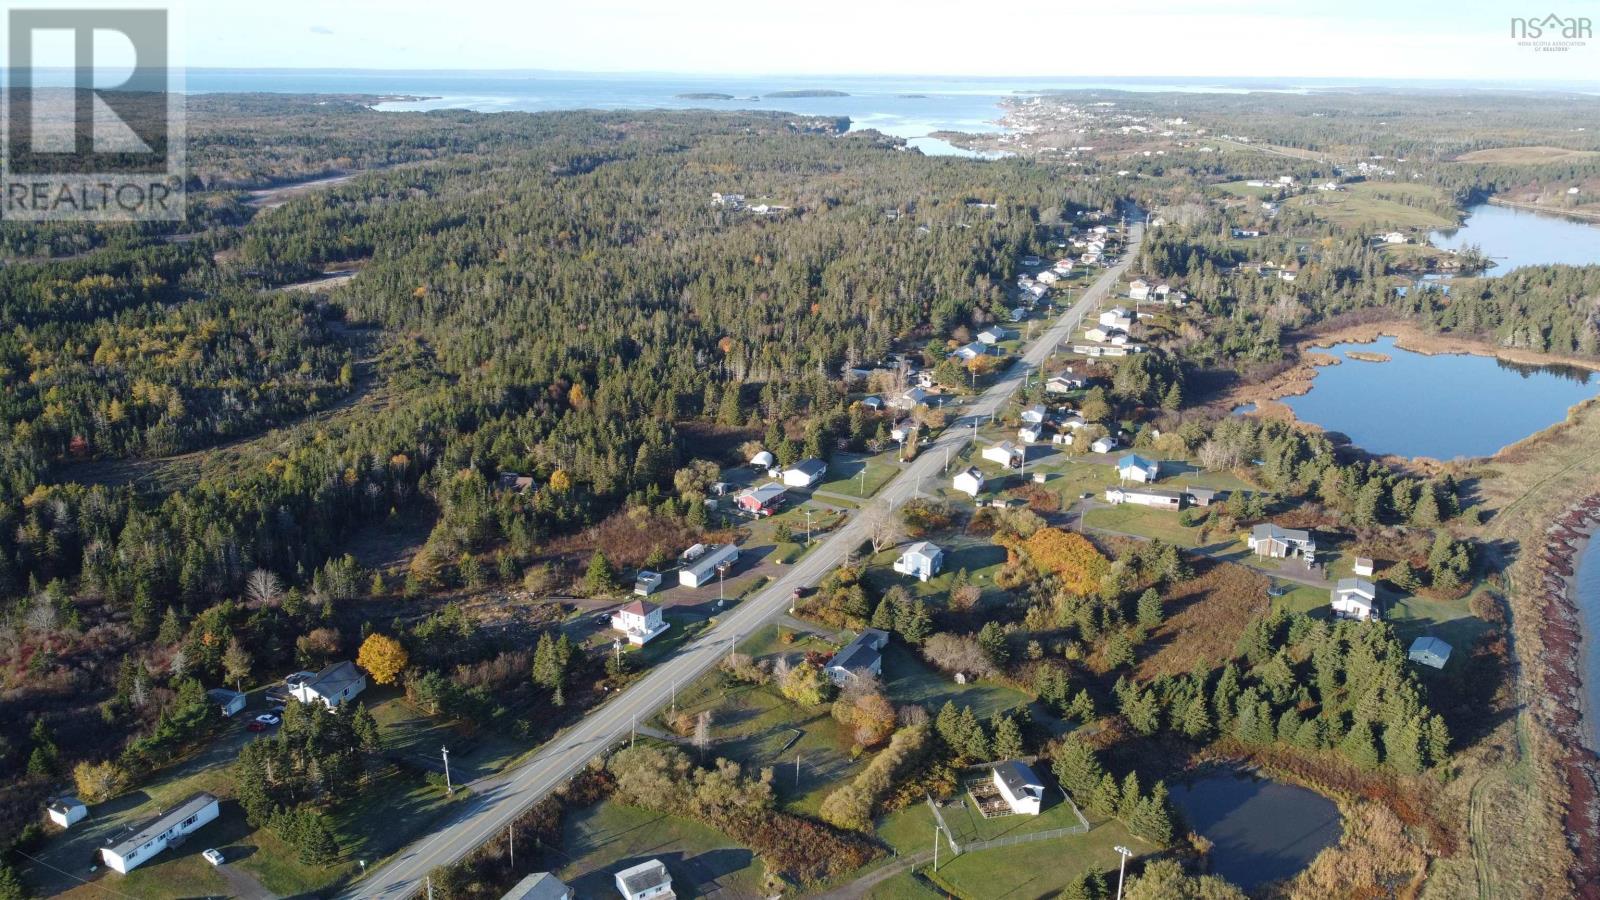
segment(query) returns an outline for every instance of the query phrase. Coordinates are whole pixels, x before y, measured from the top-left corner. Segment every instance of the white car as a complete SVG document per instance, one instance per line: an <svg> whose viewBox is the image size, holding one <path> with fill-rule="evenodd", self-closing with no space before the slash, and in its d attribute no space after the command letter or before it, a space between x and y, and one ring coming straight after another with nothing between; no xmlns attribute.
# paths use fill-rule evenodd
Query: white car
<svg viewBox="0 0 1600 900"><path fill-rule="evenodd" d="M221 866L225 861L223 854L218 849L208 849L202 852L202 857L213 866Z"/></svg>
<svg viewBox="0 0 1600 900"><path fill-rule="evenodd" d="M255 721L267 726L276 726L282 721L276 714L264 713L255 717Z"/></svg>

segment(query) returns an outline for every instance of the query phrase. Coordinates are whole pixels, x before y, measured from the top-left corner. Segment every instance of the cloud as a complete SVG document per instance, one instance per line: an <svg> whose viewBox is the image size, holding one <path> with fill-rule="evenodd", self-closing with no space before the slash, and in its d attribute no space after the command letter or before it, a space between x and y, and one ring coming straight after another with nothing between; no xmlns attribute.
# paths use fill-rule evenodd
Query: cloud
<svg viewBox="0 0 1600 900"><path fill-rule="evenodd" d="M313 25L308 29L312 33L322 35L332 35L335 33L332 29L322 25Z"/></svg>

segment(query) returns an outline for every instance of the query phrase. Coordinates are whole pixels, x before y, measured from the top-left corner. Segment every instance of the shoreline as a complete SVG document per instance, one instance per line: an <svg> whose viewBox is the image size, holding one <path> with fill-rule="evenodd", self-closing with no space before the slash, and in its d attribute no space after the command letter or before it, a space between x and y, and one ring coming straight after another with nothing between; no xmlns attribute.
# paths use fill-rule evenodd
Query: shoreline
<svg viewBox="0 0 1600 900"><path fill-rule="evenodd" d="M1584 665L1593 636L1585 621L1576 578L1579 563L1600 527L1600 494L1592 494L1572 504L1546 531L1547 546L1535 560L1537 612L1543 618L1538 631L1545 661L1542 687L1553 702L1534 706L1547 731L1558 738L1562 751L1551 761L1567 787L1567 803L1563 814L1565 830L1578 867L1574 880L1581 885L1600 878L1600 758L1593 735L1595 709L1584 686Z"/></svg>
<svg viewBox="0 0 1600 900"><path fill-rule="evenodd" d="M1301 359L1290 368L1260 383L1234 388L1214 403L1228 411L1252 402L1256 408L1249 415L1281 419L1320 432L1328 430L1318 424L1301 420L1283 398L1303 395L1312 391L1319 368L1342 364L1344 359L1322 351L1341 343L1371 344L1386 336L1395 338L1395 348L1425 356L1467 355L1491 358L1520 365L1565 366L1600 373L1600 361L1496 346L1477 340L1449 334L1425 333L1408 321L1390 321L1342 326L1298 340L1294 346ZM1426 458L1364 452L1371 457L1404 465L1444 465L1449 461ZM1392 360L1379 352L1360 351L1351 359L1378 364ZM1498 449L1494 454L1476 459L1494 459L1539 434L1543 434L1547 428ZM1571 416L1572 410L1590 401L1582 401L1570 408L1562 421Z"/></svg>

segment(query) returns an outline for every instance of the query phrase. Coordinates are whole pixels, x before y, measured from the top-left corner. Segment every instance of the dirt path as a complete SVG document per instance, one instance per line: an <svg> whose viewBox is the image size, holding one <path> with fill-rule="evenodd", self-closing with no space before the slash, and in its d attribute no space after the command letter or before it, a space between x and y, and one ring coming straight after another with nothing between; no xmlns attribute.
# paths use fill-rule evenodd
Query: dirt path
<svg viewBox="0 0 1600 900"><path fill-rule="evenodd" d="M873 888L893 877L932 860L932 851L922 851L875 870L849 883L819 895L817 900L856 900L867 896Z"/></svg>
<svg viewBox="0 0 1600 900"><path fill-rule="evenodd" d="M276 895L269 891L249 872L230 864L225 864L216 868L219 874L228 882L232 896L238 900L272 900Z"/></svg>

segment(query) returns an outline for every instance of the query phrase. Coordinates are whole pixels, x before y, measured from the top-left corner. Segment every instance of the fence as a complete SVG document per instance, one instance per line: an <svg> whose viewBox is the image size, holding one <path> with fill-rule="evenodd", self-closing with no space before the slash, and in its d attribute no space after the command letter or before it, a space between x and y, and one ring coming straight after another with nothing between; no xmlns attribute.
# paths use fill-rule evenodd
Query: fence
<svg viewBox="0 0 1600 900"><path fill-rule="evenodd" d="M1090 828L1090 824L1073 801L1063 792L1063 800L1071 809L1078 820L1077 824L1044 831L1021 834L961 844L956 841L938 806L930 796L926 797L928 805L953 852L958 855L963 853L1031 843L1086 833Z"/></svg>

